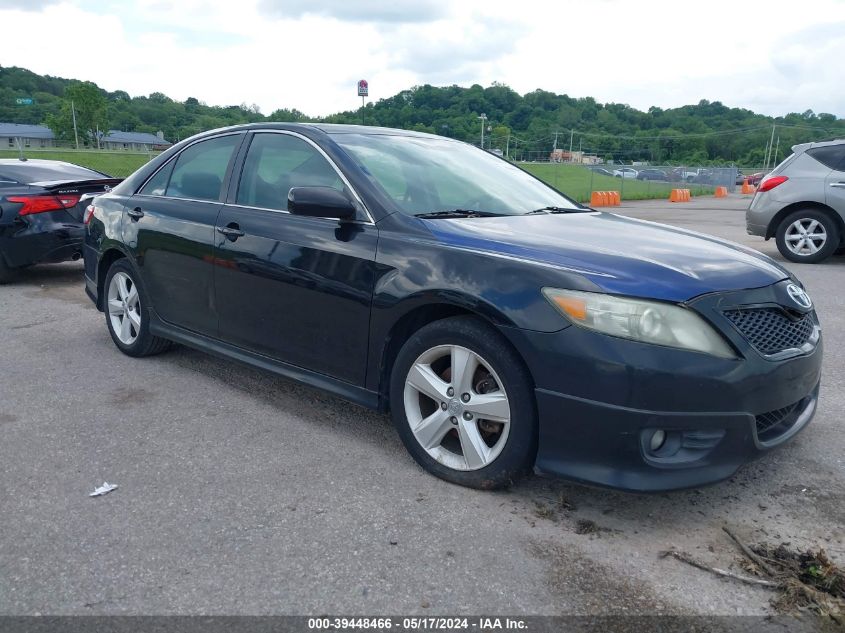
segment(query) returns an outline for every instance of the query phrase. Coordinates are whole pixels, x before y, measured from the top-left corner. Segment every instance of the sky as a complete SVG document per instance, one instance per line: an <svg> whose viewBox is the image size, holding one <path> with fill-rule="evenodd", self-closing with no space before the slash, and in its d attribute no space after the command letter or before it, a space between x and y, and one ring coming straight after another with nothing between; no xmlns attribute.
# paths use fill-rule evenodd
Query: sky
<svg viewBox="0 0 845 633"><path fill-rule="evenodd" d="M706 99L771 115L811 110L845 118L845 0L751 3L723 0L687 2L652 0L177 0L0 0L0 66L22 66L40 74L92 81L108 91L123 90L134 96L161 92L179 101L194 97L211 105L257 104L265 115L278 108L296 108L313 117L360 107L355 85L362 77L370 83L370 100L385 98L416 85L461 85L505 83L521 94L539 89L607 102L626 103L639 109L676 107Z"/></svg>

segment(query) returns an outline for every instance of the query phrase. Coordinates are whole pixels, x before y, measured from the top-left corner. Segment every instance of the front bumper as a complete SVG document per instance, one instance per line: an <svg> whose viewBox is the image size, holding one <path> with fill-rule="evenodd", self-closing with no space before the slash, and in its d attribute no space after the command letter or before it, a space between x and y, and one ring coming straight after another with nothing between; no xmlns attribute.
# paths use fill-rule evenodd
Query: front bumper
<svg viewBox="0 0 845 633"><path fill-rule="evenodd" d="M625 340L570 326L556 333L543 333L505 327L500 328L524 358L534 379L539 421L539 440L535 468L538 472L605 486L636 491L656 491L706 485L729 477L743 464L788 441L809 423L816 410L821 375L822 345L821 336L811 350L780 360L770 360L748 347L739 350L741 358L727 359ZM666 450L651 452L648 441L656 429L666 432ZM767 421L783 413L783 421L766 430Z"/></svg>
<svg viewBox="0 0 845 633"><path fill-rule="evenodd" d="M808 424L817 409L818 385L801 402L801 406L783 434L770 443L761 442L757 432L756 415L739 412L714 413L649 411L617 407L540 389L536 391L540 422L539 449L535 467L537 472L610 487L634 491L659 491L700 486L729 478L742 465L792 438ZM667 442L677 443L679 449L667 457L650 453L648 442L654 432L660 430L667 434Z"/></svg>

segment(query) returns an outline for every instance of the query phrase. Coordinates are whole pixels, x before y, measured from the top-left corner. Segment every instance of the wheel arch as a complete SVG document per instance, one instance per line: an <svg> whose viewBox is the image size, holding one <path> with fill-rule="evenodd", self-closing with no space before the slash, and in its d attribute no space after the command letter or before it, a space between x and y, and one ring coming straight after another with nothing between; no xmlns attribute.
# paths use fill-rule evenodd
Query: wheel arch
<svg viewBox="0 0 845 633"><path fill-rule="evenodd" d="M788 205L779 211L771 220L767 229L765 238L770 239L775 236L781 223L787 216L796 211L808 209L822 212L829 216L835 223L839 231L840 245L845 237L845 222L840 214L836 212L833 208L825 204L818 202L796 202Z"/></svg>
<svg viewBox="0 0 845 633"><path fill-rule="evenodd" d="M498 318L494 315L459 304L444 301L414 306L403 313L391 326L388 330L378 355L378 387L380 410L386 412L390 409L389 398L390 380L393 367L400 350L413 333L425 326L444 319L461 316L473 317L493 328L502 324L508 324L504 318ZM522 362L533 388L534 379L521 353L504 335L504 341Z"/></svg>
<svg viewBox="0 0 845 633"><path fill-rule="evenodd" d="M97 266L97 308L102 311L104 307L103 299L105 291L105 279L108 271L115 261L128 257L126 253L117 247L110 247L100 256Z"/></svg>

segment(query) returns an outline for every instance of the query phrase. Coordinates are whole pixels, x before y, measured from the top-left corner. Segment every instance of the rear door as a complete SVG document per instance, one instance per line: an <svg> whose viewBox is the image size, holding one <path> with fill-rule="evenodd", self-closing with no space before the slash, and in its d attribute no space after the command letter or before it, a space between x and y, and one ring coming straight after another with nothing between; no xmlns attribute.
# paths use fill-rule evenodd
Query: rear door
<svg viewBox="0 0 845 633"><path fill-rule="evenodd" d="M361 206L359 220L340 222L336 219L296 216L287 212L287 196L291 186L331 186L354 197L347 183L316 145L296 133L255 132L245 158L238 186L230 195L231 203L224 206L217 221L218 232L215 254L216 301L220 317L220 338L231 344L355 384L363 386L367 354L370 308L373 286L378 231Z"/></svg>
<svg viewBox="0 0 845 633"><path fill-rule="evenodd" d="M806 152L831 169L825 179L825 202L836 211L845 219L845 143L841 144L825 146L811 149Z"/></svg>
<svg viewBox="0 0 845 633"><path fill-rule="evenodd" d="M130 198L124 210L123 240L133 251L153 308L162 320L198 333L213 336L217 334L217 317L213 281L213 259L216 221L228 183L237 150L244 137L243 133L234 133L201 140L189 146L152 176L136 195Z"/></svg>

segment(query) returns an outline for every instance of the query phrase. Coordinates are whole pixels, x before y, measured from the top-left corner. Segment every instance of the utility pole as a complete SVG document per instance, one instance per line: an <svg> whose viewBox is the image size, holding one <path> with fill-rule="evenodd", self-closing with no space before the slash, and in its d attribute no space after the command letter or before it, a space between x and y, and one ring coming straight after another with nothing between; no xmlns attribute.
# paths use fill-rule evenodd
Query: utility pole
<svg viewBox="0 0 845 633"><path fill-rule="evenodd" d="M773 158L772 163L773 169L777 164L777 158L779 150L779 135L778 135L776 144L775 149L774 157Z"/></svg>
<svg viewBox="0 0 845 633"><path fill-rule="evenodd" d="M553 152L557 150L558 135L558 133L556 130L554 140Z"/></svg>
<svg viewBox="0 0 845 633"><path fill-rule="evenodd" d="M478 117L481 121L481 148L484 149L484 137L485 125L487 118L486 114L484 113L483 113Z"/></svg>
<svg viewBox="0 0 845 633"><path fill-rule="evenodd" d="M79 148L77 125L75 114L75 109L73 99L71 103L72 109L72 117L74 130L75 142L76 149L78 150Z"/></svg>
<svg viewBox="0 0 845 633"><path fill-rule="evenodd" d="M507 137L506 146L506 150L505 155L509 160L509 152L510 136L511 138L510 132Z"/></svg>
<svg viewBox="0 0 845 633"><path fill-rule="evenodd" d="M775 132L776 125L773 124L773 127L771 137L769 144L769 152L766 158L765 170L768 170L769 165L769 161L774 144Z"/></svg>
<svg viewBox="0 0 845 633"><path fill-rule="evenodd" d="M570 133L569 155L569 161L570 163L574 162L573 159L572 153L573 145L573 140L574 130L571 130Z"/></svg>

